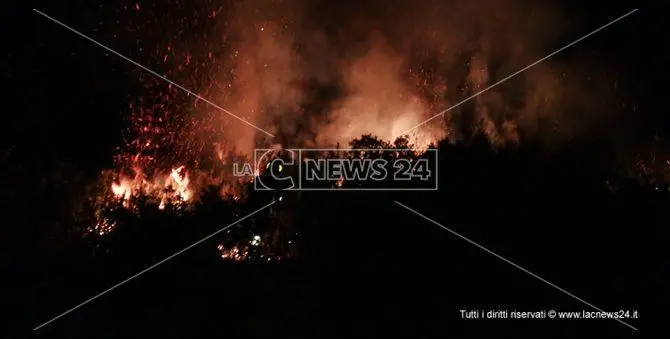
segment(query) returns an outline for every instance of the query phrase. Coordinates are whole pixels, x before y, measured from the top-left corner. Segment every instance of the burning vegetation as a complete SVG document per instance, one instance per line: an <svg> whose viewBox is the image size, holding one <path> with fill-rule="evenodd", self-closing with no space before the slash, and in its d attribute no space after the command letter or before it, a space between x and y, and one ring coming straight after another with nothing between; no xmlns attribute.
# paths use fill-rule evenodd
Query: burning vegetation
<svg viewBox="0 0 670 339"><path fill-rule="evenodd" d="M568 64L561 60L538 66L468 102L463 101L560 45L561 12L552 6L515 1L424 1L390 5L383 1L369 1L369 12L331 2L253 0L241 2L209 1L165 10L138 3L123 5L114 21L100 22L94 38L119 50L180 85L176 86L148 74L133 73L128 81L140 80L141 90L132 97L123 115L127 127L116 153L115 167L104 171L91 191L89 203L94 219L86 231L97 236L108 236L121 223L114 216L119 209L139 218L144 206L175 215L192 212L205 194L213 193L228 204L245 204L254 177L236 178L232 170L235 163L251 162L254 148L270 148L277 144L290 148L309 147L340 147L363 135L374 135L387 144L399 137L401 147L422 149L444 140L450 143L471 143L475 135L484 135L494 148L512 147L527 140L556 141L579 132L575 118L597 106L600 111L611 94L610 78L592 80L605 86L594 87L575 76L583 68L579 60ZM261 256L254 248L266 246L263 234L245 234L245 240L217 246L223 259L238 260ZM423 121L446 109L445 114L415 129ZM251 128L239 119L259 127Z"/></svg>

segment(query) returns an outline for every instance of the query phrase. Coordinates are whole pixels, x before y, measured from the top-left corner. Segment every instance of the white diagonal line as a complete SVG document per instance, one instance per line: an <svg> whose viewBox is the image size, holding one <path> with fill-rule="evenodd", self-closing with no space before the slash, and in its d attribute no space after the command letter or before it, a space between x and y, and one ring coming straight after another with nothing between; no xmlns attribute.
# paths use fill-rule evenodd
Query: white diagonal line
<svg viewBox="0 0 670 339"><path fill-rule="evenodd" d="M471 100L510 79L533 67L572 46L598 32L613 24L638 11L638 9L634 9L629 12L615 19L587 34L540 59L528 65L514 73L504 78L482 90L446 109L436 114L424 121L401 133L395 138L400 137L415 129L452 110Z"/></svg>
<svg viewBox="0 0 670 339"><path fill-rule="evenodd" d="M397 201L394 202L424 219L449 232L477 247L498 258L522 271L543 282L588 306L600 312L606 312L587 302L562 288L533 273L488 249L450 229L431 219L417 211ZM637 328L617 318L612 318L615 320L638 332Z"/></svg>
<svg viewBox="0 0 670 339"><path fill-rule="evenodd" d="M86 304L100 297L135 278L160 265L203 242L220 233L240 222L250 217L274 204L274 201L258 209L244 217L224 227L181 250L147 268L119 283L98 294L75 306L34 328L33 332L64 316Z"/></svg>
<svg viewBox="0 0 670 339"><path fill-rule="evenodd" d="M133 60L110 48L61 22L36 9L32 9L37 13L65 28L86 39L125 60L140 68L161 79L175 86L190 95L192 95L206 103L235 118L253 128L271 137L276 137L273 134L249 122L243 118L223 108L211 101L191 91L180 85L157 73Z"/></svg>

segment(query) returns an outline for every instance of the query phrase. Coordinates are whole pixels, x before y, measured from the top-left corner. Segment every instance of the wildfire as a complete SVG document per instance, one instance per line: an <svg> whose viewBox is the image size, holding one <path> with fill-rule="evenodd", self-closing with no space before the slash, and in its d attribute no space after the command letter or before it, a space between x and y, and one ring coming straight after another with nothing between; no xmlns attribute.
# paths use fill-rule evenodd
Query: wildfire
<svg viewBox="0 0 670 339"><path fill-rule="evenodd" d="M248 247L242 247L234 246L227 249L221 244L217 247L220 252L222 259L227 260L238 261L242 261L246 260L249 254Z"/></svg>
<svg viewBox="0 0 670 339"><path fill-rule="evenodd" d="M534 30L523 30L525 39L499 28L519 25L518 12L529 7L523 2L513 2L505 12L495 4L484 4L486 10L459 3L426 11L425 6L411 5L396 11L383 11L374 23L360 20L330 22L341 29L341 39L317 28L329 26L321 23L307 30L315 17L308 12L307 2L262 2L251 0L233 4L229 11L195 8L198 25L192 28L193 20L184 20L181 11L168 11L159 18L143 8L116 21L128 26L115 31L129 39L142 39L144 57L160 64L159 72L180 86L175 86L153 76L140 77L142 88L124 113L126 125L111 174L95 194L94 205L97 220L92 228L96 234L105 234L113 229L114 221L106 220L102 211L119 206L130 211L137 210L137 203L146 201L164 211L184 210L196 204L205 190L214 187L222 199L242 203L246 197L244 185L254 178L235 178L226 166L234 164L236 155L252 159L254 148L272 148L273 140L232 118L232 114L276 135L283 143L311 148L327 148L346 144L364 134L373 134L388 142L405 134L417 153L440 140L460 141L482 131L497 144L518 140L517 128L536 128L533 117L547 118L562 110L557 104L571 97L562 93L558 82L588 98L590 91L565 81L563 69L537 67L521 76L523 81L509 83L504 91L490 91L456 109L453 105L492 84L497 79L520 67L519 60L545 52L534 41L551 41ZM527 28L550 22L536 15L522 16ZM143 34L161 28L154 45L147 45ZM495 18L461 21L475 13L496 13ZM507 41L512 36L519 44L504 43L491 45L491 41ZM236 249L229 257L243 256L244 249ZM423 124L428 119L447 109L448 113ZM208 100L224 107L223 111L208 104ZM352 7L351 17L355 19L360 11ZM424 18L420 20L405 21L411 17ZM361 38L347 40L347 35Z"/></svg>
<svg viewBox="0 0 670 339"><path fill-rule="evenodd" d="M133 199L142 196L153 198L159 201L158 205L160 209L165 209L166 205L183 206L193 200L194 193L190 185L189 173L184 166L180 166L171 170L170 174L160 175L156 176L150 180L145 177L139 170L134 177L121 177L118 182L112 183L111 187L111 191L116 199L122 202L123 206L127 208L131 208L133 203Z"/></svg>
<svg viewBox="0 0 670 339"><path fill-rule="evenodd" d="M255 235L250 235L250 240L245 243L240 243L230 246L225 245L224 243L220 243L217 247L221 258L226 261L245 261L277 263L290 256L276 255L269 253L263 243L262 236L257 234ZM288 241L288 245L291 245L291 241Z"/></svg>

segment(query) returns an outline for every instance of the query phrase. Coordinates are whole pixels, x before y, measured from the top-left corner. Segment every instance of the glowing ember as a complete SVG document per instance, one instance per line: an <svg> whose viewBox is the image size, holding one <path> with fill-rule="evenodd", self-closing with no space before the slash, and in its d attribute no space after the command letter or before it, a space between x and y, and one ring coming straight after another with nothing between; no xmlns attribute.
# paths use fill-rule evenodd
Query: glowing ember
<svg viewBox="0 0 670 339"><path fill-rule="evenodd" d="M246 260L249 254L248 248L244 247L233 246L232 248L226 249L223 245L219 245L218 248L221 254L221 258L225 260L242 261Z"/></svg>
<svg viewBox="0 0 670 339"><path fill-rule="evenodd" d="M94 226L88 229L89 232L96 234L101 236L109 233L112 232L117 225L116 221L112 221L107 219L104 219L97 222Z"/></svg>

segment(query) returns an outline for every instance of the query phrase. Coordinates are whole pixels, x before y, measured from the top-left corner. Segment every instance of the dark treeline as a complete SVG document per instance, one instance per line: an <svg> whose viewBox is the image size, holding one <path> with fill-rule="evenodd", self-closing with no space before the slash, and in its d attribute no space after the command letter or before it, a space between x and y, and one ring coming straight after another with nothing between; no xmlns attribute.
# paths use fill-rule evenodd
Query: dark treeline
<svg viewBox="0 0 670 339"><path fill-rule="evenodd" d="M657 187L646 187L617 179L609 168L599 166L596 159L572 150L551 154L523 148L495 150L482 139L469 145L438 144L440 189L434 192L281 192L282 201L226 232L206 241L142 277L54 323L45 333L69 332L74 336L118 337L134 326L141 333L187 333L282 332L300 334L346 335L357 325L370 334L386 331L391 323L403 334L440 334L444 325L461 332L478 330L460 321L459 309L503 305L519 309L549 308L581 311L585 306L399 205L397 201L604 309L652 309L645 294L654 290L665 210L670 195ZM118 228L102 239L85 237L73 223L71 206L76 183L54 185L46 179L41 186L24 187L8 212L13 215L17 227L29 227L14 234L33 237L38 246L17 248L17 257L30 264L14 265L13 278L21 292L13 298L23 331L96 294L274 200L277 193L249 191L250 199L242 205L223 201L214 193L204 195L193 211L177 215L144 205L138 217L117 211ZM276 254L292 254L279 264L264 264L257 260L235 263L222 261L216 248L217 242L247 241L252 234L262 234ZM354 142L355 147L378 147L382 142L366 137ZM620 333L623 325L598 322L605 332ZM543 322L535 325L545 328L559 325ZM580 324L560 324L575 329ZM276 247L290 240L292 246Z"/></svg>

